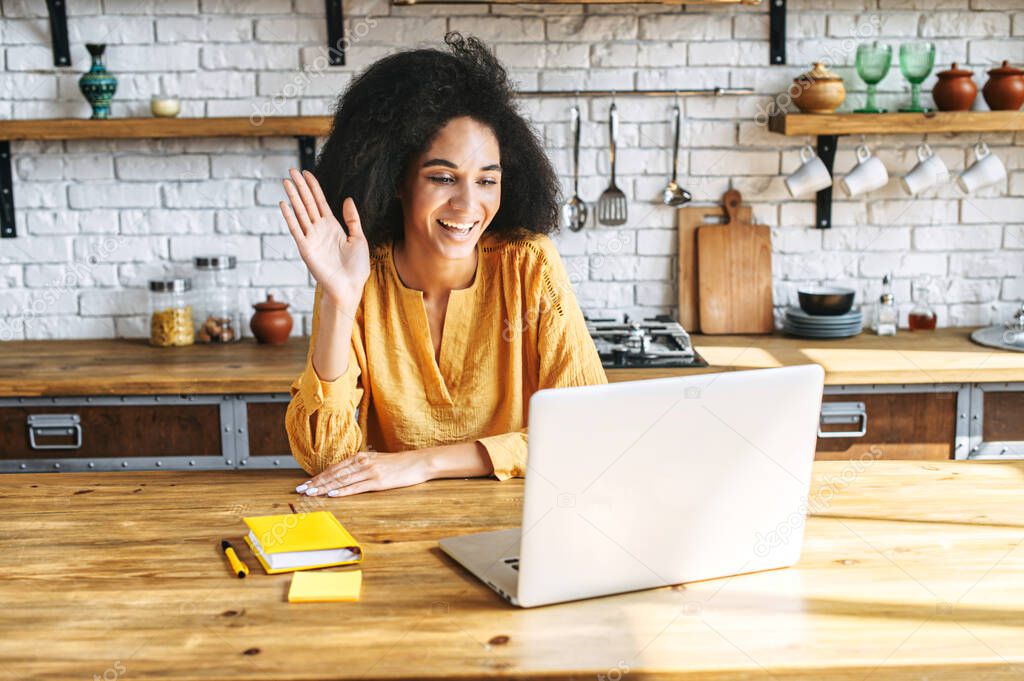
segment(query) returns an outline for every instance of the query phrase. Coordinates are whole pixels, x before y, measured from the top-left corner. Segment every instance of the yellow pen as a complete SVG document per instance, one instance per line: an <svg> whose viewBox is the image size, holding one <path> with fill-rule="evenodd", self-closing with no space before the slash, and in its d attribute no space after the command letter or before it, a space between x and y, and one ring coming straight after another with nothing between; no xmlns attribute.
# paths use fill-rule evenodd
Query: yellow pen
<svg viewBox="0 0 1024 681"><path fill-rule="evenodd" d="M240 560L228 540L222 540L221 546L227 558L233 572L240 578L244 578L249 574L249 570L245 563Z"/></svg>

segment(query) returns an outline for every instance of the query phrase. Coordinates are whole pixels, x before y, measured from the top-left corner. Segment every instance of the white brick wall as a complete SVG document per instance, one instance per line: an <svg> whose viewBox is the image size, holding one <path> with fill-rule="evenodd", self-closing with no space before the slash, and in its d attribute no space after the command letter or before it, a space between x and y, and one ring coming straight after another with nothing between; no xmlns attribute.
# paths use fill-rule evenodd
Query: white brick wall
<svg viewBox="0 0 1024 681"><path fill-rule="evenodd" d="M755 96L686 99L680 181L702 202L714 202L731 186L742 191L757 221L772 225L776 306L792 305L798 285L830 282L853 286L862 301L877 298L882 272L896 271L895 291L905 318L914 297L927 288L943 325L984 324L1005 318L1024 296L1024 133L994 133L983 137L1010 169L1007 183L965 198L951 182L912 200L901 191L897 177L914 165L914 146L926 139L954 172L968 164L977 135L871 136L865 138L893 175L889 184L861 201L836 197L831 231L813 230L814 201L789 199L782 178L798 166L801 139L770 134L754 117L813 59L828 58L848 83L847 110L863 103L864 90L853 71L853 44L875 36L894 45L917 36L938 44L937 71L955 60L974 70L980 87L986 69L1003 59L1024 63L1024 6L1017 0L790 0L788 66L768 66L767 11L763 6L463 5L392 7L387 0L347 0L348 66L327 68L322 1L316 0L78 0L68 5L72 68L53 69L45 4L23 0L0 2L0 116L18 118L89 117L76 80L90 65L84 42L108 42L106 62L120 80L113 107L115 116L148 115L148 96L161 89L180 95L185 116L326 114L354 74L383 55L424 42L435 45L448 28L476 34L493 46L523 89L753 87ZM146 280L189 269L193 254L215 251L236 254L245 303L260 301L269 292L294 304L295 334L308 333L313 287L275 206L283 194L279 180L298 159L292 138L226 139L13 142L18 239L0 241L0 339L146 335ZM658 202L670 171L670 99L620 96L619 183L629 198L630 221L620 229L589 225L582 233L562 232L556 239L584 310L595 315L674 313L677 240L674 211ZM584 101L581 195L593 203L607 185L607 97ZM523 99L522 109L542 134L566 190L570 189L569 99ZM896 64L880 86L880 104L893 109L906 101L909 92ZM854 139L842 138L836 160L837 174L852 166Z"/></svg>

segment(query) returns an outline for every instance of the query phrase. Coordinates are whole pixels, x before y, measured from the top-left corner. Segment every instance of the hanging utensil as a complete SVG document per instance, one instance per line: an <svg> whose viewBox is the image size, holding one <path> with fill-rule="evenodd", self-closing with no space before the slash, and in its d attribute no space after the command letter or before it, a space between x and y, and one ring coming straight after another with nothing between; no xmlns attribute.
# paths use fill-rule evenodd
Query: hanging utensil
<svg viewBox="0 0 1024 681"><path fill-rule="evenodd" d="M615 170L616 160L616 138L618 123L616 105L612 102L609 113L610 155L611 177L610 185L601 196L598 203L598 219L601 224L609 226L616 226L624 224L627 219L627 202L625 194L617 187Z"/></svg>
<svg viewBox="0 0 1024 681"><path fill-rule="evenodd" d="M663 191L663 204L671 206L680 206L692 200L692 196L690 192L680 187L677 183L678 153L680 140L681 118L679 105L676 104L673 111L675 132L674 133L673 160L673 168L672 177L669 183Z"/></svg>
<svg viewBox="0 0 1024 681"><path fill-rule="evenodd" d="M573 160L574 164L573 185L573 195L563 206L563 220L570 230L579 231L585 226L589 213L587 204L580 198L578 189L579 179L579 160L581 117L579 107L574 105L572 109L574 132Z"/></svg>

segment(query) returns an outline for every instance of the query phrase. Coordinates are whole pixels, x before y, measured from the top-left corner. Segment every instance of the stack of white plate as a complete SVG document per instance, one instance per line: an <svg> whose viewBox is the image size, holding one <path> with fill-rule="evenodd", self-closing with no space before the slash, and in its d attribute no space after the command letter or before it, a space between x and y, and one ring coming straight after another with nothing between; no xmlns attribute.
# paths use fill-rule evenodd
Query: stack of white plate
<svg viewBox="0 0 1024 681"><path fill-rule="evenodd" d="M786 310L784 322L784 331L792 335L813 338L842 338L856 335L862 332L862 312L856 309L841 315L811 315L796 307L791 307Z"/></svg>

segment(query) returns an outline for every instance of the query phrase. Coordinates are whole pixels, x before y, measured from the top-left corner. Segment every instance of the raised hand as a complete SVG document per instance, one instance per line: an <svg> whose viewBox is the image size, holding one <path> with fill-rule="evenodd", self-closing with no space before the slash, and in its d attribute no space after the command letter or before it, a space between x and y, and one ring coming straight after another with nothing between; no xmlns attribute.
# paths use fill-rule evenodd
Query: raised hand
<svg viewBox="0 0 1024 681"><path fill-rule="evenodd" d="M358 306L370 269L369 247L352 197L345 197L342 208L345 222L349 229L348 235L332 213L318 181L312 173L290 168L291 179L282 180L291 204L290 208L284 201L279 202L279 206L304 262L322 289L326 301L345 309L352 310Z"/></svg>

